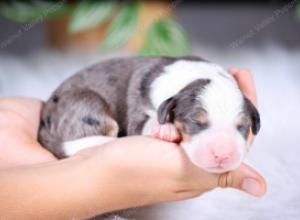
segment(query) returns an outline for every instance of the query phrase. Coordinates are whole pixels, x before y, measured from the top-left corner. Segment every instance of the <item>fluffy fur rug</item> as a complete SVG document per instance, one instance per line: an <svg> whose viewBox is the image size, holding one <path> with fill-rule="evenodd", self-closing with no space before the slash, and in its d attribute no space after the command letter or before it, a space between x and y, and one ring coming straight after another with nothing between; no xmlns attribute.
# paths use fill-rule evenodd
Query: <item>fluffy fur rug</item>
<svg viewBox="0 0 300 220"><path fill-rule="evenodd" d="M250 68L254 75L258 91L259 105L262 121L262 129L253 146L246 161L262 173L268 184L267 194L263 198L257 199L231 189L221 190L220 188L195 199L152 207L147 207L141 212L132 211L129 216L134 219L153 220L269 220L300 220L300 148L299 144L300 128L300 103L299 99L300 89L300 51L280 48L273 45L257 49L252 48L242 49L217 50L210 47L199 46L194 53L227 67L233 66ZM40 52L24 57L10 56L0 53L0 96L20 95L37 97L45 100L61 81L83 67L104 58L100 55L61 54L53 52Z"/></svg>

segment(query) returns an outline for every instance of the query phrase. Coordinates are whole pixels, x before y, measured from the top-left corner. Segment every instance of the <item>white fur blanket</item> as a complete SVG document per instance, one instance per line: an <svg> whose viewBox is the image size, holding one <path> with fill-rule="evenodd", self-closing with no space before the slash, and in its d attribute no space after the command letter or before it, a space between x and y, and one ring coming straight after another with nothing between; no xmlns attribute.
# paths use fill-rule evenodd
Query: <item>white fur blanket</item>
<svg viewBox="0 0 300 220"><path fill-rule="evenodd" d="M227 67L233 66L250 68L254 75L258 91L259 105L262 121L262 129L253 146L246 161L262 173L268 184L268 192L263 198L257 199L237 191L229 189L224 190L218 189L195 199L154 207L145 208L142 212L132 212L132 217L136 219L155 220L289 220L300 220L300 105L300 50L289 50L270 45L263 48L256 49L252 48L245 49L219 50L208 47L198 46L194 53ZM25 57L9 56L0 52L0 97L14 95L31 96L46 99L61 81L83 67L104 58L100 55L61 54L53 52L40 52Z"/></svg>

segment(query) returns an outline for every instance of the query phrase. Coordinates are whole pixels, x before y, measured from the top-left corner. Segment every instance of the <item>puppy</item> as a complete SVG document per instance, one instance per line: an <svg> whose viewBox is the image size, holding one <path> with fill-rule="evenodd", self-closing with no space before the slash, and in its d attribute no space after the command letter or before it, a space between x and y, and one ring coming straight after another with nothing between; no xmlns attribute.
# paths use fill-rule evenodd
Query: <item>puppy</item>
<svg viewBox="0 0 300 220"><path fill-rule="evenodd" d="M39 142L59 158L68 157L85 148L104 143L112 140L117 137L132 135L152 135L167 141L179 142L192 162L196 165L209 172L220 173L235 169L240 165L249 147L246 141L250 133L257 134L260 128L260 117L256 108L241 92L234 78L220 66L197 57L183 57L179 58L161 57L133 57L107 60L81 71L62 83L43 106L39 134Z"/></svg>

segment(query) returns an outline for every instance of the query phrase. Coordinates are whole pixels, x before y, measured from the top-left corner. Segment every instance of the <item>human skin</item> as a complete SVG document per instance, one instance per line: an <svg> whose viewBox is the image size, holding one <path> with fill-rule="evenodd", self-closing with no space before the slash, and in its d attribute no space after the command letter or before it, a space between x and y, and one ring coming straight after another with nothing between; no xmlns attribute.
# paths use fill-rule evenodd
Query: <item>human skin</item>
<svg viewBox="0 0 300 220"><path fill-rule="evenodd" d="M36 99L12 97L0 100L0 199L0 211L2 219L57 219L86 218L103 213L128 208L190 198L194 197L218 187L232 187L243 191L255 196L262 196L266 190L266 185L263 177L247 165L243 164L236 170L222 174L213 174L205 172L191 163L181 148L176 144L163 141L148 137L138 136L122 138L103 145L85 150L68 159L58 160L37 142L37 135L41 102ZM250 72L244 69L230 69L245 95L256 104L256 93ZM248 140L253 141L253 135Z"/></svg>

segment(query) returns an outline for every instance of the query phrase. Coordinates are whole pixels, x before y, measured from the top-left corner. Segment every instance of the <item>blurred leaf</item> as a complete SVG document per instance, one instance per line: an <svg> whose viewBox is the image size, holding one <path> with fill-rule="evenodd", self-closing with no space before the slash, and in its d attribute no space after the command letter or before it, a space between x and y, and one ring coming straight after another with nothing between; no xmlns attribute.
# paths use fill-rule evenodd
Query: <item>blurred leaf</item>
<svg viewBox="0 0 300 220"><path fill-rule="evenodd" d="M0 14L8 19L19 22L29 22L37 20L42 20L47 17L52 16L60 15L68 10L68 6L66 2L64 1L46 1L38 0L24 1L18 0L20 1L1 1L0 4Z"/></svg>
<svg viewBox="0 0 300 220"><path fill-rule="evenodd" d="M85 1L80 1L76 6L74 10L73 14L71 18L71 22L69 27L69 31L72 33L83 31L101 24L102 23L112 14L113 10L117 4L117 0L106 0L98 1L92 0L89 0Z"/></svg>
<svg viewBox="0 0 300 220"><path fill-rule="evenodd" d="M299 20L300 22L300 5L299 3L296 7L296 16L297 20Z"/></svg>
<svg viewBox="0 0 300 220"><path fill-rule="evenodd" d="M189 55L191 52L191 47L186 35L184 31L180 25L173 21L169 19L160 19L152 24L149 29L146 38L145 42L145 46L138 52L142 55L148 55L155 56L153 55L175 56L180 56Z"/></svg>
<svg viewBox="0 0 300 220"><path fill-rule="evenodd" d="M119 48L125 44L129 39L133 33L137 25L138 17L138 4L134 1L125 1L122 6L119 12L112 22L111 26L109 28L106 36L101 45L101 49L107 50L111 50Z"/></svg>

